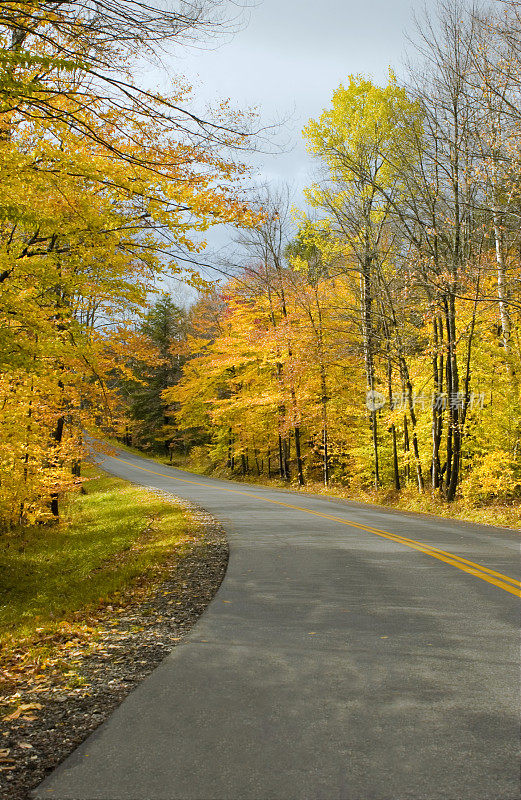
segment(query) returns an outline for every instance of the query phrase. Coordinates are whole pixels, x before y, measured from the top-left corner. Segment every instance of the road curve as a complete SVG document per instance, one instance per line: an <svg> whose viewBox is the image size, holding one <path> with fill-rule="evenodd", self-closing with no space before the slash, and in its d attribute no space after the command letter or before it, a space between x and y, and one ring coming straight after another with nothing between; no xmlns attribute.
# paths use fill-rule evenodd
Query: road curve
<svg viewBox="0 0 521 800"><path fill-rule="evenodd" d="M201 505L225 524L230 543L230 564L219 592L189 636L35 792L33 797L66 800L519 800L519 598L519 534L504 529L458 523L198 476L118 451L116 457L101 457L103 468L129 481L172 493Z"/></svg>

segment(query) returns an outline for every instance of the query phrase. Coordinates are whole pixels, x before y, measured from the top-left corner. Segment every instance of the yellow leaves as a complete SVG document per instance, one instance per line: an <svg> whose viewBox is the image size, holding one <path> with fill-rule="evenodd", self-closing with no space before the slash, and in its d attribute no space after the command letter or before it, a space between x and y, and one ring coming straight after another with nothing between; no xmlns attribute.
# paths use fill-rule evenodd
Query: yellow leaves
<svg viewBox="0 0 521 800"><path fill-rule="evenodd" d="M0 380L0 525L49 520L49 498L76 485L70 469L82 454L81 429L107 424L116 428L121 409L115 377L131 378L128 362L133 357L153 370L163 366L158 354L147 351L145 341L121 324L122 319L137 319L162 275L175 275L200 290L210 292L213 285L170 255L182 250L197 255L206 245L199 235L216 222L252 226L260 218L244 203L242 189L246 168L209 144L206 135L185 136L170 114L174 105L189 100L189 87L179 81L168 94L144 97L130 89L131 100L112 103L93 83L70 71L88 69L88 50L66 40L71 33L61 12L56 14L60 41L29 36L26 50L8 51L5 30L0 58L0 100L10 102L23 87L25 100L12 113L4 114L0 150L0 354L2 373ZM34 98L44 102L47 113L25 113ZM221 120L235 117L226 102L218 109ZM119 57L118 44L112 47L104 39L104 52ZM35 15L45 25L53 23L52 12ZM36 11L38 4L20 4L20 12ZM74 54L68 59L57 57L54 47ZM237 135L230 131L229 144Z"/></svg>
<svg viewBox="0 0 521 800"><path fill-rule="evenodd" d="M42 709L44 707L38 703L26 703L20 705L11 713L3 718L3 722L8 722L16 720L22 717L22 719L29 721L36 719L36 717L28 714L28 712L37 711Z"/></svg>
<svg viewBox="0 0 521 800"><path fill-rule="evenodd" d="M504 502L508 501L521 486L521 480L517 479L515 458L509 453L501 449L496 449L482 456L462 486L464 500L476 500L486 503L494 499Z"/></svg>
<svg viewBox="0 0 521 800"><path fill-rule="evenodd" d="M0 387L3 398L3 415L0 421L0 524L49 519L49 496L75 485L70 464L81 455L80 427L112 418L118 403L112 377L116 368L123 374L130 353L152 367L160 365L139 337L121 329L121 315L139 314L156 279L165 270L204 291L212 287L194 270L183 269L167 256L163 231L168 228L168 246L198 253L204 245L193 239L194 231L205 230L217 220L252 225L256 217L234 194L233 179L243 171L221 157L187 142L158 140L155 122L120 119L93 97L85 106L83 122L102 135L104 144L83 138L59 119L35 121L14 131L11 140L0 139L0 192L3 199L0 211L0 272L1 276L0 349L4 374ZM63 440L55 443L53 436L60 419L66 420ZM121 133L129 123L135 131L131 138ZM58 100L67 110L67 98Z"/></svg>
<svg viewBox="0 0 521 800"><path fill-rule="evenodd" d="M246 272L226 287L227 306L221 313L221 327L213 341L192 341L193 356L184 367L183 376L178 385L163 394L166 400L180 404L176 414L178 424L185 427L198 425L212 433L219 443L227 438L227 431L232 430L235 452L261 447L279 432L284 435L297 424L320 426L322 417L321 396L321 364L325 369L330 386L345 392L346 379L342 370L350 363L349 355L339 353L335 339L345 326L331 308L333 289L337 303L349 292L340 279L331 282L318 275L311 285L302 260L302 271L298 273L286 269L282 277L286 309L283 313L279 294L271 296L256 285L254 276ZM308 244L315 242L311 226L303 237ZM345 393L339 404L339 414L345 414Z"/></svg>
<svg viewBox="0 0 521 800"><path fill-rule="evenodd" d="M340 184L356 186L356 196L360 198L360 191L378 186L387 191L395 185L401 173L417 156L417 144L421 141L422 123L418 104L408 98L405 90L397 85L395 77L391 71L388 86L379 87L361 76L350 76L347 87L341 84L333 94L331 107L316 120L311 120L303 131L309 152L323 160L332 181ZM316 205L320 205L326 193L329 203L341 187L336 187L332 192L314 186L307 190L308 199Z"/></svg>

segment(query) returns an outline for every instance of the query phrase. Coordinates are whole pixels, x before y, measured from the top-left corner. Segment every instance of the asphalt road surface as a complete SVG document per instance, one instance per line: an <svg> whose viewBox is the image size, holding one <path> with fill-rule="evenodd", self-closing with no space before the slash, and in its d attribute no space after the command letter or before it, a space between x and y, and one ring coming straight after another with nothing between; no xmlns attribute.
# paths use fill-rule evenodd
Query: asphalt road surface
<svg viewBox="0 0 521 800"><path fill-rule="evenodd" d="M222 587L190 635L36 791L34 797L74 800L510 800L521 799L518 718L520 678L519 659L519 534L508 530L386 511L378 508L197 476L119 451L117 457L102 457L102 468L132 482L167 491L201 505L225 524L230 543L230 563Z"/></svg>

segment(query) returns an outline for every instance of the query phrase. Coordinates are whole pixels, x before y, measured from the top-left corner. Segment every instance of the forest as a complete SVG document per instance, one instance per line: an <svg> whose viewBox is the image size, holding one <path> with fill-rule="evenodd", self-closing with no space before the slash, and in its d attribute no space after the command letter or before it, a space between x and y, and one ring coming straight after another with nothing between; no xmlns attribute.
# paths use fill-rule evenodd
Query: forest
<svg viewBox="0 0 521 800"><path fill-rule="evenodd" d="M59 498L79 485L85 431L115 431L120 420L119 389L128 375L129 363L140 351L141 343L136 325L161 280L168 276L200 286L204 283L191 265L202 244L204 231L216 221L250 225L254 219L243 197L241 153L249 134L249 118L222 105L208 121L192 113L189 88L171 80L169 92L150 89L135 78L139 66L156 63L167 45L214 33L222 23L212 2L186 4L184 13L140 1L50 2L3 2L0 7L0 154L1 163L0 304L0 517L3 527L48 522L59 517Z"/></svg>
<svg viewBox="0 0 521 800"><path fill-rule="evenodd" d="M399 79L391 68L383 86L362 75L347 75L301 132L316 168L299 203L285 187L251 188L242 156L254 138L252 116L224 106L208 121L190 112L190 93L181 85L165 95L137 85L130 68L172 38L189 37L216 24L204 5L182 18L142 3L106 1L90 17L83 2L3 3L0 9L0 155L1 159L0 310L0 519L5 528L57 519L62 495L80 487L86 435L114 438L176 464L234 478L281 481L293 486L341 488L354 497L428 496L441 506L459 500L477 508L499 503L516 507L521 497L521 234L521 2L496 2L485 10L449 3L421 22L407 77ZM197 268L205 231L214 224L228 224L239 257L222 265L219 281L204 280ZM169 275L196 287L199 298L188 308L161 283Z"/></svg>

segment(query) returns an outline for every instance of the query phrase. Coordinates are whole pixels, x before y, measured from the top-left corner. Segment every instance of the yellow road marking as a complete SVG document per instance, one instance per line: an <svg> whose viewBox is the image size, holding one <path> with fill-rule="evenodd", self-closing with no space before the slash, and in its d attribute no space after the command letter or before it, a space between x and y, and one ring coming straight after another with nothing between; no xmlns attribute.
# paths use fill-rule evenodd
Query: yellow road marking
<svg viewBox="0 0 521 800"><path fill-rule="evenodd" d="M188 484L211 488L225 492L238 494L299 511L363 530L419 551L494 585L516 596L521 597L521 582L515 579L446 551L434 547L405 537L338 517L280 501L256 495L249 492L221 487L201 482L181 478L138 466L124 459L114 456L110 457L139 470Z"/></svg>

